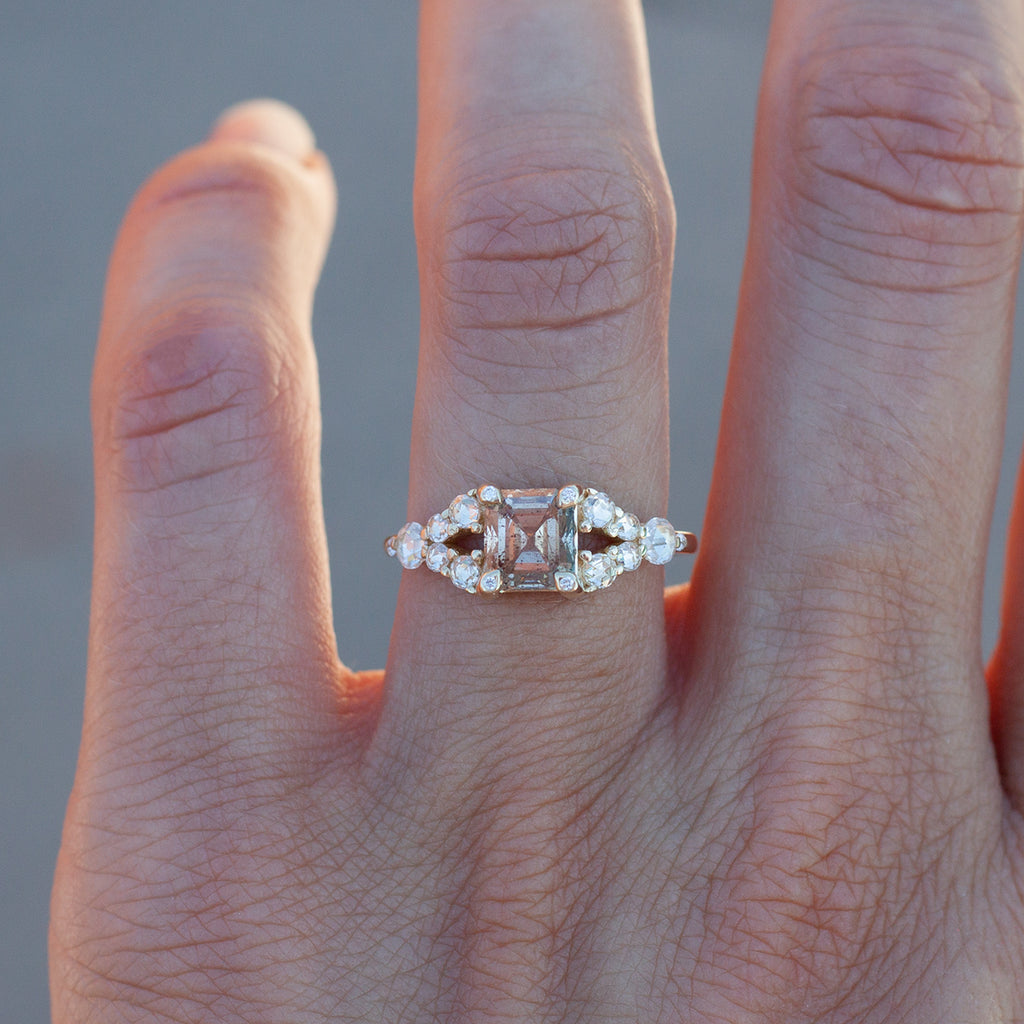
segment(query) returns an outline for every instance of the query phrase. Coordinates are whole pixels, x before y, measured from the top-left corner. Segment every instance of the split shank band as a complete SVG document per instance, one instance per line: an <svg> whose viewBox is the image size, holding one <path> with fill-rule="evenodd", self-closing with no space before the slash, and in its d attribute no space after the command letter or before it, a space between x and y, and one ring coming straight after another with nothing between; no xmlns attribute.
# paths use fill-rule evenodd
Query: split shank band
<svg viewBox="0 0 1024 1024"><path fill-rule="evenodd" d="M424 565L467 592L485 594L555 592L565 594L596 591L610 586L621 573L635 571L645 562L662 566L678 553L694 553L698 547L695 534L676 530L666 519L655 517L642 524L637 516L624 511L607 494L594 488L570 484L551 489L507 489L486 483L455 497L446 509L430 517L425 525L411 521L385 541L385 551L408 570Z"/></svg>

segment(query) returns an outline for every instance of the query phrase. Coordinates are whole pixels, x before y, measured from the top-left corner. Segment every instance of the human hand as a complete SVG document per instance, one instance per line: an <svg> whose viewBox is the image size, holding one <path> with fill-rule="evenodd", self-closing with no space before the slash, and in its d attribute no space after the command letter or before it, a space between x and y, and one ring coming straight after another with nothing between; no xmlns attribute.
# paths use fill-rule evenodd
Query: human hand
<svg viewBox="0 0 1024 1024"><path fill-rule="evenodd" d="M593 595L471 598L424 569L404 574L386 673L350 673L335 655L318 478L318 401L309 326L311 299L334 213L331 174L301 120L266 103L229 112L207 142L160 169L131 206L113 255L94 382L97 501L95 582L84 737L56 878L51 937L55 1021L382 1022L983 1022L1024 1020L1024 512L1012 536L1004 630L990 675L995 713L991 729L980 652L980 584L999 455L1024 183L1023 10L1009 0L779 0L768 56L756 152L753 224L715 478L692 586L667 592L650 566ZM479 481L516 486L595 483L641 515L662 514L668 474L665 346L674 217L654 135L639 5L623 0L432 0L424 5L416 213L424 305L408 517L421 518ZM353 494L351 534L376 533L381 509Z"/></svg>

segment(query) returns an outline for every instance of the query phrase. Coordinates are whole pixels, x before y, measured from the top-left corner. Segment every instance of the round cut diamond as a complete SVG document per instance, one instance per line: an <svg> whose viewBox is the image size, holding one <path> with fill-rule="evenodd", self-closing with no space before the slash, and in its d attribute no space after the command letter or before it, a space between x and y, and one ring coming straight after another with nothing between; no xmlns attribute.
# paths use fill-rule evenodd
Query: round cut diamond
<svg viewBox="0 0 1024 1024"><path fill-rule="evenodd" d="M450 521L442 514L434 514L428 521L426 527L426 535L428 540L435 543L441 542L447 539L450 534Z"/></svg>
<svg viewBox="0 0 1024 1024"><path fill-rule="evenodd" d="M385 541L385 552L390 557L396 556L397 552L397 536L391 535Z"/></svg>
<svg viewBox="0 0 1024 1024"><path fill-rule="evenodd" d="M576 591L579 586L579 582L573 573L565 571L555 572L555 584L558 591L565 593Z"/></svg>
<svg viewBox="0 0 1024 1024"><path fill-rule="evenodd" d="M418 522L412 522L405 525L396 536L396 551L399 561L404 568L411 569L418 567L423 561L425 543L421 535L422 527Z"/></svg>
<svg viewBox="0 0 1024 1024"><path fill-rule="evenodd" d="M436 572L440 572L448 563L451 553L449 548L444 543L433 543L427 549L424 560L429 569Z"/></svg>
<svg viewBox="0 0 1024 1024"><path fill-rule="evenodd" d="M566 485L559 490L558 495L558 505L563 508L574 505L579 501L580 495L580 489L575 485Z"/></svg>
<svg viewBox="0 0 1024 1024"><path fill-rule="evenodd" d="M498 487L490 483L479 488L478 493L479 500L486 504L497 504L501 499L501 493Z"/></svg>
<svg viewBox="0 0 1024 1024"><path fill-rule="evenodd" d="M474 591L480 578L480 569L476 562L471 556L464 555L458 557L452 562L449 575L453 583L463 589L469 591Z"/></svg>
<svg viewBox="0 0 1024 1024"><path fill-rule="evenodd" d="M592 528L601 529L607 526L612 520L616 513L616 506L608 496L601 492L591 492L583 501L581 509L581 523Z"/></svg>
<svg viewBox="0 0 1024 1024"><path fill-rule="evenodd" d="M618 573L618 569L612 558L607 553L598 553L593 555L582 565L582 576L585 589L594 590L606 588L613 582Z"/></svg>
<svg viewBox="0 0 1024 1024"><path fill-rule="evenodd" d="M479 589L486 593L495 593L500 589L501 583L501 574L499 570L490 570L481 576L479 582Z"/></svg>
<svg viewBox="0 0 1024 1024"><path fill-rule="evenodd" d="M612 548L611 552L617 564L625 571L634 571L641 565L643 556L639 544L634 541L626 541Z"/></svg>
<svg viewBox="0 0 1024 1024"><path fill-rule="evenodd" d="M449 511L453 522L459 529L468 529L480 521L480 506L476 498L463 494L455 498L451 504Z"/></svg>
<svg viewBox="0 0 1024 1024"><path fill-rule="evenodd" d="M650 563L657 565L663 565L670 561L676 550L676 532L670 523L665 519L656 517L651 519L645 524L642 535L645 556Z"/></svg>

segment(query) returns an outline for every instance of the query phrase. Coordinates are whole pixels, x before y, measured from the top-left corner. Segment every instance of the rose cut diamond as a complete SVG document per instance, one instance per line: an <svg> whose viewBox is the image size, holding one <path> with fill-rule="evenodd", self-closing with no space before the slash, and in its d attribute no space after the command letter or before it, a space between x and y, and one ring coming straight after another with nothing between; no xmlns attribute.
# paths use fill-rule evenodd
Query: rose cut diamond
<svg viewBox="0 0 1024 1024"><path fill-rule="evenodd" d="M557 489L526 489L522 490L503 490L500 504L481 509L484 532L483 572L500 570L501 592L536 592L565 590L557 584L567 574L576 575L578 559L576 507L559 508Z"/></svg>
<svg viewBox="0 0 1024 1024"><path fill-rule="evenodd" d="M590 491L582 502L581 525L588 529L592 528L603 529L616 517L616 507L606 493Z"/></svg>
<svg viewBox="0 0 1024 1024"><path fill-rule="evenodd" d="M451 551L444 543L433 543L427 549L424 560L429 569L435 572L440 572L447 566L451 556Z"/></svg>
<svg viewBox="0 0 1024 1024"><path fill-rule="evenodd" d="M399 532L396 539L397 557L404 568L410 569L418 567L423 562L425 543L421 535L422 526L417 522L409 522Z"/></svg>
<svg viewBox="0 0 1024 1024"><path fill-rule="evenodd" d="M452 502L449 509L452 520L456 526L462 529L470 528L480 520L480 506L478 500L467 493L456 497Z"/></svg>
<svg viewBox="0 0 1024 1024"><path fill-rule="evenodd" d="M659 517L651 519L645 524L642 535L646 558L651 564L660 565L667 564L672 558L676 550L676 532L668 521Z"/></svg>
<svg viewBox="0 0 1024 1024"><path fill-rule="evenodd" d="M480 577L480 570L473 558L467 555L456 557L451 565L450 578L454 584L464 590L471 591L475 589Z"/></svg>
<svg viewBox="0 0 1024 1024"><path fill-rule="evenodd" d="M603 589L611 585L618 573L615 562L608 553L597 553L591 555L585 562L582 572L584 588L589 591Z"/></svg>
<svg viewBox="0 0 1024 1024"><path fill-rule="evenodd" d="M436 543L445 541L451 534L450 525L450 520L441 514L435 514L427 521L426 528L426 536L429 541Z"/></svg>
<svg viewBox="0 0 1024 1024"><path fill-rule="evenodd" d="M620 567L625 571L634 571L639 568L643 560L640 545L634 541L626 541L610 549L610 553Z"/></svg>

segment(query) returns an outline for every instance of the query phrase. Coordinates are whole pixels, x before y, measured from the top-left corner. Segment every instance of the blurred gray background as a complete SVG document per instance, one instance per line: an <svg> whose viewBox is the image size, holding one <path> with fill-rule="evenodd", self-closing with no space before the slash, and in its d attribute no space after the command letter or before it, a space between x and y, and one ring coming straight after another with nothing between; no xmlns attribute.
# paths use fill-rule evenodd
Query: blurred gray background
<svg viewBox="0 0 1024 1024"><path fill-rule="evenodd" d="M92 516L88 402L89 374L107 255L125 203L153 167L202 136L221 108L246 97L271 94L293 103L309 117L341 183L338 228L318 295L315 323L324 398L324 481L339 643L345 661L357 668L383 665L399 575L376 541L366 545L347 533L346 497L375 487L383 534L403 521L417 328L417 290L410 199L414 147L416 11L412 0L323 2L25 3L0 3L0 139L0 232L0 824L0 1022L48 1021L45 952L48 888L76 754L85 662ZM672 330L673 476L670 513L677 524L700 525L708 486L746 230L749 148L770 0L653 0L646 4L661 142L678 204L679 235ZM986 642L994 639L1002 545L1014 466L1024 426L1024 381L1017 379L987 593ZM686 565L671 566L670 580L681 580Z"/></svg>

